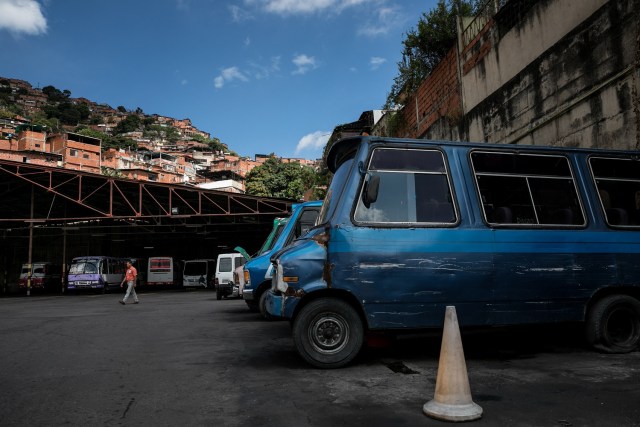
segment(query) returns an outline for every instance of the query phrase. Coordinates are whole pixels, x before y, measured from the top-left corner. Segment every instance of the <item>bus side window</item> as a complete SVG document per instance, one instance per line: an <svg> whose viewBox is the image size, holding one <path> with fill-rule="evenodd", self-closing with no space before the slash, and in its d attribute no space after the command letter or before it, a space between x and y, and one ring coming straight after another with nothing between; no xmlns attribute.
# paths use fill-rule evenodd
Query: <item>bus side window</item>
<svg viewBox="0 0 640 427"><path fill-rule="evenodd" d="M594 156L588 159L598 191L600 202L606 223L613 226L640 226L640 161L626 158L607 158Z"/></svg>
<svg viewBox="0 0 640 427"><path fill-rule="evenodd" d="M584 226L586 223L579 195L568 158L562 155L545 155L509 152L492 152L476 150L470 155L477 187L482 205L482 212L488 224L530 227L535 225L556 226Z"/></svg>

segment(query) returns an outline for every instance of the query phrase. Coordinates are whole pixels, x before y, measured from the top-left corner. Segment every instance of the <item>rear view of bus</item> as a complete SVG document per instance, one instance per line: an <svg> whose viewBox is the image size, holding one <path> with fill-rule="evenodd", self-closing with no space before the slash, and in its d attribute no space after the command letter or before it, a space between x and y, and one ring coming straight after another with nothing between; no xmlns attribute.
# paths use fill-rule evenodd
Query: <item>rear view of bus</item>
<svg viewBox="0 0 640 427"><path fill-rule="evenodd" d="M183 288L208 288L211 284L214 276L216 264L216 260L212 259L197 259L193 260L187 260L184 265L183 276Z"/></svg>
<svg viewBox="0 0 640 427"><path fill-rule="evenodd" d="M175 260L171 257L150 257L148 263L147 282L147 286L152 287L174 287L179 283L178 276L178 269Z"/></svg>

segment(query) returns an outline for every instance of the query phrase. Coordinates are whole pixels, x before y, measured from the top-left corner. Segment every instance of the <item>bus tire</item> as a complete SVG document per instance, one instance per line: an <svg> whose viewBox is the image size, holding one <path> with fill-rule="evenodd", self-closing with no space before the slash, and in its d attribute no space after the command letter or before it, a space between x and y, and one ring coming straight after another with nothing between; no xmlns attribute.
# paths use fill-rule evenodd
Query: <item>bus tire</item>
<svg viewBox="0 0 640 427"><path fill-rule="evenodd" d="M596 349L606 353L628 353L638 348L640 341L640 301L630 296L624 295L611 295L603 298L595 303L588 314L586 328L587 339L590 345Z"/></svg>
<svg viewBox="0 0 640 427"><path fill-rule="evenodd" d="M293 322L293 336L295 345L298 352L307 362L316 367L325 369L332 368L338 368L346 365L354 359L360 351L364 341L364 328L362 320L354 308L345 301L335 298L320 298L303 307Z"/></svg>
<svg viewBox="0 0 640 427"><path fill-rule="evenodd" d="M259 299L259 312L261 317L266 320L273 320L273 316L272 316L267 312L266 307L266 300L268 292L268 289L262 292Z"/></svg>
<svg viewBox="0 0 640 427"><path fill-rule="evenodd" d="M245 300L246 304L247 304L248 308L251 312L259 312L259 308L257 303L255 301L251 300Z"/></svg>

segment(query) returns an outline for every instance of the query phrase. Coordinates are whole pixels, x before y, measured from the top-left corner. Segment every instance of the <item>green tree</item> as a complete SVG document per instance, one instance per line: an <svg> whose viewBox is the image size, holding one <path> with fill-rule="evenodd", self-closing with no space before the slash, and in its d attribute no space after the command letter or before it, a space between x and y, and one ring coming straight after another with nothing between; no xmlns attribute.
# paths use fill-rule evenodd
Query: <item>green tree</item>
<svg viewBox="0 0 640 427"><path fill-rule="evenodd" d="M310 167L302 165L298 163L286 163L272 155L267 161L261 165L256 167L247 174L245 181L246 190L247 194L264 197L268 197L283 198L297 200L302 200L303 194L308 190L314 188L316 180L316 174Z"/></svg>
<svg viewBox="0 0 640 427"><path fill-rule="evenodd" d="M210 148L214 151L220 151L224 152L227 151L227 147L217 138L212 138L208 140L205 139L207 138L202 137L203 139L202 143L203 142L208 144Z"/></svg>
<svg viewBox="0 0 640 427"><path fill-rule="evenodd" d="M174 143L180 139L180 134L174 127L170 126L165 126L154 124L149 126L145 126L143 135L157 141L165 140Z"/></svg>
<svg viewBox="0 0 640 427"><path fill-rule="evenodd" d="M12 101L13 97L11 88L8 86L3 86L0 82L0 100L3 104L7 104Z"/></svg>
<svg viewBox="0 0 640 427"><path fill-rule="evenodd" d="M120 134L137 131L141 128L142 123L140 117L134 114L130 114L123 120L117 125L114 131L115 134Z"/></svg>
<svg viewBox="0 0 640 427"><path fill-rule="evenodd" d="M388 95L384 108L389 109L402 102L402 95L413 93L447 53L456 42L457 34L457 17L472 15L477 6L479 0L439 0L435 8L429 12L423 14L418 23L416 29L411 29L403 42L402 58L398 64L398 74L395 78L391 89Z"/></svg>
<svg viewBox="0 0 640 427"><path fill-rule="evenodd" d="M107 142L103 141L102 148L103 151L109 148L124 149L129 149L135 152L138 148L137 142L130 138L121 135L117 135L106 141Z"/></svg>
<svg viewBox="0 0 640 427"><path fill-rule="evenodd" d="M81 127L76 129L76 133L83 135L88 136L102 140L101 147L102 151L106 151L110 148L123 149L128 149L137 150L138 146L136 142L132 139L121 136L112 136L108 134L89 128L85 127Z"/></svg>
<svg viewBox="0 0 640 427"><path fill-rule="evenodd" d="M42 92L47 95L49 103L58 103L63 102L68 100L71 94L71 92L67 90L61 91L53 86L49 85L42 88Z"/></svg>
<svg viewBox="0 0 640 427"><path fill-rule="evenodd" d="M63 124L68 125L76 125L80 122L81 118L81 113L70 104L66 103L58 108L57 112L57 116Z"/></svg>
<svg viewBox="0 0 640 427"><path fill-rule="evenodd" d="M208 142L206 138L203 136L199 134L195 134L191 136L190 135L190 139L201 143L206 143Z"/></svg>
<svg viewBox="0 0 640 427"><path fill-rule="evenodd" d="M5 119L12 119L15 117L15 113L14 113L7 108L0 108L0 118Z"/></svg>
<svg viewBox="0 0 640 427"><path fill-rule="evenodd" d="M171 143L176 143L181 137L181 135L178 130L171 126L167 126L165 133L165 138Z"/></svg>
<svg viewBox="0 0 640 427"><path fill-rule="evenodd" d="M55 118L47 118L47 115L43 112L35 112L31 117L31 123L35 125L46 126L48 132L57 132L61 130L61 124L59 119L54 117Z"/></svg>

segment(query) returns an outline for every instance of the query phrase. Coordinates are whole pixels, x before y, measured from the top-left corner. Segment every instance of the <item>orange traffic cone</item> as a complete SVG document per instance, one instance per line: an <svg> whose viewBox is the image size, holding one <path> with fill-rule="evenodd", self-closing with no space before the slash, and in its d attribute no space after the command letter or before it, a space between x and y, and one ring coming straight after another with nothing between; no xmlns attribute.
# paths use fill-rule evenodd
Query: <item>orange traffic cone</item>
<svg viewBox="0 0 640 427"><path fill-rule="evenodd" d="M442 343L439 362L434 399L426 403L423 407L423 412L430 417L441 420L458 422L475 420L481 418L483 412L481 407L473 402L471 397L470 388L455 306L447 306L446 309Z"/></svg>

